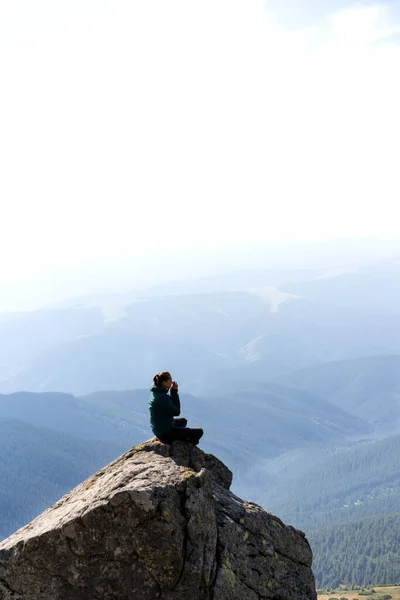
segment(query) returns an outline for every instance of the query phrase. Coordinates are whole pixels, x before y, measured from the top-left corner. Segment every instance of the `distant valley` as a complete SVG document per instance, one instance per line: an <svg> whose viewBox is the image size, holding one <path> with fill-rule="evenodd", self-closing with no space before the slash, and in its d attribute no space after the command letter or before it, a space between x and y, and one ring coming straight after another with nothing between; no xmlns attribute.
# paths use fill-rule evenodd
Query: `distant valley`
<svg viewBox="0 0 400 600"><path fill-rule="evenodd" d="M400 354L400 291L396 283L400 278L400 263L387 261L379 265L366 266L325 278L326 269L291 269L238 273L230 277L219 277L134 291L130 294L86 298L66 305L27 313L4 315L0 322L0 392L29 391L58 391L82 395L101 390L121 390L147 387L153 373L163 368L173 371L179 379L182 389L194 394L202 394L208 386L237 379L265 381L285 376L293 371L329 362ZM379 303L383 296L391 301ZM379 294L372 293L378 287Z"/></svg>
<svg viewBox="0 0 400 600"><path fill-rule="evenodd" d="M224 461L234 472L233 491L262 505L310 535L316 555L319 583L340 584L340 571L328 580L321 561L327 550L323 532L342 543L346 535L342 527L358 523L365 544L369 529L362 524L372 519L371 533L382 520L397 514L400 503L399 457L400 413L400 262L388 259L381 263L371 262L347 268L273 269L162 285L126 294L87 298L28 313L2 314L0 320L0 451L5 459L0 466L0 475L5 484L0 495L0 537L5 537L80 481L130 447L151 436L148 417L148 391L154 372L168 368L179 381L183 410L192 425L205 428L202 447ZM374 572L390 579L392 571L370 554L367 571L357 567L354 576L367 585L374 582ZM389 533L385 549L395 562Z"/></svg>

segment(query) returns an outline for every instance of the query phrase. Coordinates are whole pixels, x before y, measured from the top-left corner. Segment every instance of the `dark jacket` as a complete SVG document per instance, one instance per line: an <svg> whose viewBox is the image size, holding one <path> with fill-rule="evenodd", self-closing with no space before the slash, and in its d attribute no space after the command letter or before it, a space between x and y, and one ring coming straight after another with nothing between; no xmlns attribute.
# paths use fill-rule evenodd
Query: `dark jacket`
<svg viewBox="0 0 400 600"><path fill-rule="evenodd" d="M153 386L151 389L151 396L149 401L150 419L151 427L154 434L158 437L170 431L174 424L174 417L180 415L180 401L178 391L171 389L170 395L162 386Z"/></svg>

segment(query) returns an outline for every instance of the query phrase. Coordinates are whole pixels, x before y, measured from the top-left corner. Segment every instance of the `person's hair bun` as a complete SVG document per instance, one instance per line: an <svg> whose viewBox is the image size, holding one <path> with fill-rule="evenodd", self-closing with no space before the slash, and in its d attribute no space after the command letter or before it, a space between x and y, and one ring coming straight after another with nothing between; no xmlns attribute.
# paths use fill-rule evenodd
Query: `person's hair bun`
<svg viewBox="0 0 400 600"><path fill-rule="evenodd" d="M154 385L159 387L164 382L168 381L172 379L170 373L166 371L162 371L154 376L153 379Z"/></svg>

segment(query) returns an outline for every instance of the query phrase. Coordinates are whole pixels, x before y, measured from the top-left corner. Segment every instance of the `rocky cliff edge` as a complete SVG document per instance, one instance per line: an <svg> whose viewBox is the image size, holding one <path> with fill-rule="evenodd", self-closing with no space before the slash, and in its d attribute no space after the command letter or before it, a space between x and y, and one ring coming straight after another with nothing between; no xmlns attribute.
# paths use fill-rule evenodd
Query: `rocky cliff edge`
<svg viewBox="0 0 400 600"><path fill-rule="evenodd" d="M254 503L242 500L229 491L233 473L216 458L186 443L176 441L171 447L153 439L132 449L68 493L61 500L0 544L0 600L316 600L314 579L311 568L312 553L304 534L283 522Z"/></svg>

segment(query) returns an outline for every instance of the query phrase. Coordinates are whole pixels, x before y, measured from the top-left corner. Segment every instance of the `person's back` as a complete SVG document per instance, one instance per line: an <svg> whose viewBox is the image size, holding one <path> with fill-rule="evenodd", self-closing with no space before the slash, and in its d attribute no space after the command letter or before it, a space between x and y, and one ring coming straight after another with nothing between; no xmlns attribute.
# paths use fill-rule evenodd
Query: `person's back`
<svg viewBox="0 0 400 600"><path fill-rule="evenodd" d="M149 403L151 428L157 437L167 433L174 425L174 417L179 416L180 412L180 402L178 393L168 394L169 389L161 385L154 384L151 389L152 394Z"/></svg>
<svg viewBox="0 0 400 600"><path fill-rule="evenodd" d="M176 440L188 441L194 444L198 443L203 434L203 429L187 428L187 420L183 418L177 418L180 414L180 400L178 390L178 385L172 378L169 372L164 371L154 375L149 404L151 428L155 436L165 443L171 443Z"/></svg>

